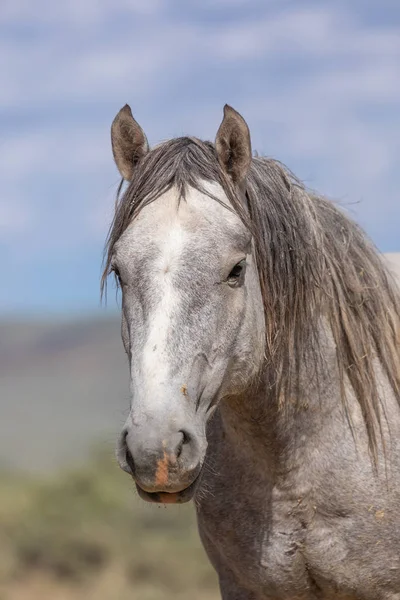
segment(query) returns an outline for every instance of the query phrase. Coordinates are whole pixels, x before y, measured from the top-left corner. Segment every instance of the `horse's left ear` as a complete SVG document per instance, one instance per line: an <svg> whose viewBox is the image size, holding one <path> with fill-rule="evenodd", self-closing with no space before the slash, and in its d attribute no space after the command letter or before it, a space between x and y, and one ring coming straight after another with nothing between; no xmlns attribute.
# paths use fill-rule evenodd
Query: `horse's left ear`
<svg viewBox="0 0 400 600"><path fill-rule="evenodd" d="M224 107L224 118L217 132L215 144L219 162L223 169L231 178L233 182L238 185L244 181L250 166L252 158L251 143L249 128L246 122L240 114L227 104Z"/></svg>
<svg viewBox="0 0 400 600"><path fill-rule="evenodd" d="M135 167L138 161L149 151L149 147L147 139L141 127L133 117L130 106L126 104L117 114L112 124L111 133L112 148L115 161L121 176L128 181L132 180Z"/></svg>

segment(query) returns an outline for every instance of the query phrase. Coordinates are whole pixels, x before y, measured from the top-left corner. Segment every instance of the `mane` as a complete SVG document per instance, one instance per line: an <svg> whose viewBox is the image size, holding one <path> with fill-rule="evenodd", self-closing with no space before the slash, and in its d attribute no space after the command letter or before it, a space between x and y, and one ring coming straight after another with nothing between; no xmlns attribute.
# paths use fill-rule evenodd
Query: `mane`
<svg viewBox="0 0 400 600"><path fill-rule="evenodd" d="M203 186L203 181L216 182L221 185L232 207L253 233L257 264L266 318L266 360L273 375L271 391L282 404L288 403L298 381L305 353L310 351L315 362L323 359L323 350L318 346L321 317L328 323L336 348L337 368L342 385L341 396L349 419L345 381L347 377L363 414L372 456L377 460L378 439L381 432L381 404L377 360L395 395L400 397L400 306L399 293L391 276L374 246L359 226L330 201L306 188L283 164L268 158L254 156L246 182L247 209L219 165L214 145L194 138L183 137L171 140L152 149L137 165L134 179L117 201L115 215L107 239L102 289L110 272L114 245L141 209L175 186L183 201L189 187L213 197Z"/></svg>

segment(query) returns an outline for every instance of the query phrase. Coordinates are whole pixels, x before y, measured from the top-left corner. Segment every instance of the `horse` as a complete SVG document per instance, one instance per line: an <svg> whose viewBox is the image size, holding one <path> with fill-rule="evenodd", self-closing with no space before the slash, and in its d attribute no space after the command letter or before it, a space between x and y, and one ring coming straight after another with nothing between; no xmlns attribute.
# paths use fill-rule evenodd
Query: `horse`
<svg viewBox="0 0 400 600"><path fill-rule="evenodd" d="M150 148L144 132L125 104L111 125L112 152L122 180L105 250L104 289L109 274L114 273L121 292L122 338L130 367L131 409L117 444L118 463L133 479L140 497L149 502L175 504L194 500L201 541L217 574L223 600L400 600L400 294L378 251L360 227L336 204L308 188L279 161L253 154L248 123L227 104L214 144L190 136L172 139Z"/></svg>

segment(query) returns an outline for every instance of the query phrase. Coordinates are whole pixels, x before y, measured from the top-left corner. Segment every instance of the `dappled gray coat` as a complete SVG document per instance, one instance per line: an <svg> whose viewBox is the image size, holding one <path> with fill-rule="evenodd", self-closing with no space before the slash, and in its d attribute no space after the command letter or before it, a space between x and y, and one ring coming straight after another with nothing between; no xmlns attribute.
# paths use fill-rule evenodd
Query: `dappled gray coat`
<svg viewBox="0 0 400 600"><path fill-rule="evenodd" d="M145 136L126 105L115 118L111 131L114 156L122 177L130 183L118 202L108 241L104 281L113 270L122 289L122 336L131 368L131 410L117 446L121 466L134 477L139 494L148 501L174 503L195 499L201 538L219 577L222 597L227 600L391 600L400 599L400 426L399 295L379 256L358 226L326 199L305 189L287 169L274 160L252 157L249 129L241 116L227 105L214 145L194 138L177 138L150 149Z"/></svg>

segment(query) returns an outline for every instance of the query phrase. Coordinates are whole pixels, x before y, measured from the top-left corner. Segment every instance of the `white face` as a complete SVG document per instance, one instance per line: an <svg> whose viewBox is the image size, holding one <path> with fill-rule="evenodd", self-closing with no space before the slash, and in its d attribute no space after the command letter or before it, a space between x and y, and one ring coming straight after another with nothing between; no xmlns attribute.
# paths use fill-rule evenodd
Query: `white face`
<svg viewBox="0 0 400 600"><path fill-rule="evenodd" d="M132 401L131 413L120 438L118 454L120 465L134 477L141 495L150 501L181 502L190 499L202 468L207 446L206 423L221 397L242 392L261 368L264 351L264 313L251 236L239 217L229 206L221 187L204 182L202 193L190 187L184 200L179 201L178 189L172 189L145 206L112 247L111 266L119 273L123 295L122 316L122 338L130 360ZM135 189L140 189L139 197L149 200L159 184L168 186L168 181L178 181L180 172L185 173L189 181L211 180L229 182L226 188L241 194L252 159L250 135L246 122L234 109L225 104L224 117L216 136L215 146L186 137L150 151L145 134L133 117L129 106L125 105L115 117L111 129L113 154L122 177L131 182L130 192L135 199ZM162 152L169 147L168 156Z"/></svg>
<svg viewBox="0 0 400 600"><path fill-rule="evenodd" d="M185 439L193 441L193 450L188 473L201 467L206 449L205 425L215 405L224 395L240 393L261 367L263 352L263 311L257 273L252 252L252 237L238 216L213 198L191 188L185 200L178 202L176 190L172 190L144 208L116 244L113 263L120 276L123 296L122 336L131 364L132 409L127 424L127 430L136 432L130 436L137 477L138 454L151 454L150 444L161 446L169 429L184 432ZM227 199L219 186L207 184L209 191L226 203ZM141 487L151 489L150 485L142 482Z"/></svg>

